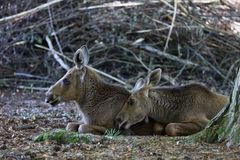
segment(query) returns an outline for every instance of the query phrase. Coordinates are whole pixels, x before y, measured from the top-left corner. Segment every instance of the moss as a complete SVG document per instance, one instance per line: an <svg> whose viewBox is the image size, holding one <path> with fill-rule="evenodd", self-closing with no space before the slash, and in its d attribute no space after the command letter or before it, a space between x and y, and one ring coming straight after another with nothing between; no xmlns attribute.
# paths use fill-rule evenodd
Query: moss
<svg viewBox="0 0 240 160"><path fill-rule="evenodd" d="M91 136L86 134L80 134L77 132L72 132L64 130L58 129L57 130L53 130L48 132L43 133L39 135L34 138L34 142L39 142L53 140L51 141L55 141L59 143L72 143L70 144L77 143L84 143L88 144L92 142Z"/></svg>
<svg viewBox="0 0 240 160"><path fill-rule="evenodd" d="M227 139L228 145L240 145L240 126L236 123L232 128L231 133L229 134Z"/></svg>
<svg viewBox="0 0 240 160"><path fill-rule="evenodd" d="M226 133L230 132L229 131L226 126L228 126L229 122L228 117L225 113L225 111L216 116L208 125L204 130L198 133L191 136L189 136L189 141L192 142L202 141L210 143L222 142L225 138Z"/></svg>

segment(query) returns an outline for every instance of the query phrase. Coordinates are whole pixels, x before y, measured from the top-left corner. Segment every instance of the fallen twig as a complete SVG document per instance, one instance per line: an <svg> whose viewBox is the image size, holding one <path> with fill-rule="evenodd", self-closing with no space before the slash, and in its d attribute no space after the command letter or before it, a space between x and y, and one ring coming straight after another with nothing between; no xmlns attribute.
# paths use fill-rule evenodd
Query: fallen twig
<svg viewBox="0 0 240 160"><path fill-rule="evenodd" d="M20 85L16 86L5 84L4 85L0 85L0 87L4 87L13 88L22 89L33 90L42 91L46 91L50 88L39 87L27 86Z"/></svg>
<svg viewBox="0 0 240 160"><path fill-rule="evenodd" d="M165 46L163 52L165 53L168 47L169 40L174 26L176 16L177 10L177 0L174 0L174 11L172 20L169 31L166 43L165 42Z"/></svg>
<svg viewBox="0 0 240 160"><path fill-rule="evenodd" d="M11 16L5 17L0 19L0 24L8 21L16 21L20 19L24 18L28 16L36 13L42 10L46 9L50 6L60 2L64 0L53 0L51 1L50 1L46 3L32 9L25 11L22 12Z"/></svg>
<svg viewBox="0 0 240 160"><path fill-rule="evenodd" d="M50 34L54 36L54 37L60 52L63 54L63 51L60 43L58 37L54 28L53 21L53 19L51 9L49 5L48 7L48 11L49 15L50 23L52 34Z"/></svg>
<svg viewBox="0 0 240 160"><path fill-rule="evenodd" d="M122 3L119 1L113 1L115 2L106 3L99 5L92 6L79 8L80 11L90 10L97 9L114 8L121 7L133 7L143 5L146 3L142 2L132 2ZM147 3L158 3L160 2L156 0L152 0Z"/></svg>
<svg viewBox="0 0 240 160"><path fill-rule="evenodd" d="M199 53L195 50L193 49L189 46L189 49L195 54L207 65L212 69L220 76L224 79L227 80L229 80L232 85L234 83L228 79L227 78L223 73L222 75L222 73L218 68L213 65L207 60Z"/></svg>
<svg viewBox="0 0 240 160"><path fill-rule="evenodd" d="M147 51L158 54L159 55L172 60L175 61L176 61L185 65L192 66L198 66L198 64L191 62L192 61L182 59L170 54L166 53L163 52L151 46L147 45L140 45L139 47L146 50Z"/></svg>
<svg viewBox="0 0 240 160"><path fill-rule="evenodd" d="M18 131L21 130L34 129L38 126L35 125L18 125L20 126L13 127L13 129Z"/></svg>
<svg viewBox="0 0 240 160"><path fill-rule="evenodd" d="M240 59L239 59L235 61L231 66L228 71L225 79L223 83L223 86L227 84L226 83L229 79L230 75L232 71L236 66L239 62L240 64ZM230 82L233 84L233 81Z"/></svg>
<svg viewBox="0 0 240 160"><path fill-rule="evenodd" d="M14 76L21 76L29 78L35 78L42 79L46 79L46 77L39 76L26 73L14 72Z"/></svg>
<svg viewBox="0 0 240 160"><path fill-rule="evenodd" d="M15 82L24 82L30 84L52 84L55 82L48 80L34 79L23 79L17 78L19 79L13 78L1 78L0 81L0 83L4 84L2 83L12 82L10 81Z"/></svg>
<svg viewBox="0 0 240 160"><path fill-rule="evenodd" d="M124 47L118 45L116 46L126 51L127 52L131 53L138 62L149 72L154 68L151 69L145 65L143 61L139 58L138 57L135 53L128 49ZM162 76L163 80L164 79L173 85L177 84L176 83L175 79L169 76L168 74L164 73ZM131 43L134 44L136 43Z"/></svg>
<svg viewBox="0 0 240 160"><path fill-rule="evenodd" d="M98 73L113 80L120 83L120 84L125 85L127 84L123 81L117 78L106 73L92 67L89 67Z"/></svg>
<svg viewBox="0 0 240 160"><path fill-rule="evenodd" d="M55 53L60 56L67 60L68 61L73 63L73 60L61 53L56 51L55 49ZM47 47L43 46L44 45L35 44L35 47L48 51L52 51Z"/></svg>
<svg viewBox="0 0 240 160"><path fill-rule="evenodd" d="M127 52L131 53L138 62L145 68L148 72L152 70L146 66L143 61L139 58L138 57L135 53L128 49L122 46L116 45L118 47L122 49Z"/></svg>
<svg viewBox="0 0 240 160"><path fill-rule="evenodd" d="M70 68L67 64L66 65L63 61L58 55L53 47L52 43L49 37L47 36L46 35L46 40L48 44L49 48L51 51L51 52L53 55L56 61L61 65L63 69L68 70Z"/></svg>

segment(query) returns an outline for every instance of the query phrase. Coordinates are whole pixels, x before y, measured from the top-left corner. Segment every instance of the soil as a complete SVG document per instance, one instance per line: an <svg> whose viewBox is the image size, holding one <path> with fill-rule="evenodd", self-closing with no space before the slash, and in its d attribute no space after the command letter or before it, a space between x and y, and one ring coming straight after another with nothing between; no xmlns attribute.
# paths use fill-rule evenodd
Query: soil
<svg viewBox="0 0 240 160"><path fill-rule="evenodd" d="M240 148L228 148L223 144L192 143L187 143L184 137L175 137L175 138L164 136L119 136L113 139L104 139L103 136L91 135L92 139L92 144L81 143L71 144L65 143L61 143L54 141L34 142L34 138L41 133L58 128L64 129L67 123L71 121L75 121L79 119L76 107L71 103L64 103L60 104L55 107L50 106L44 103L44 92L35 92L16 90L4 89L0 89L0 159L160 159L182 159L186 160L197 159L224 159L228 160L233 159L240 159Z"/></svg>

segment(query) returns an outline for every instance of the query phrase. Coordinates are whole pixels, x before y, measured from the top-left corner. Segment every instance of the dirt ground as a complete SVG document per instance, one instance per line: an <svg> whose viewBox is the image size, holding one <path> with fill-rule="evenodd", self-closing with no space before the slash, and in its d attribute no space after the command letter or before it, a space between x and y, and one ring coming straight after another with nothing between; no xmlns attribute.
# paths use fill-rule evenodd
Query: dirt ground
<svg viewBox="0 0 240 160"><path fill-rule="evenodd" d="M35 92L4 89L0 89L0 159L160 159L182 159L186 160L197 159L213 159L220 160L224 159L228 160L233 159L240 159L240 148L228 148L221 144L214 144L198 143L192 144L184 143L180 137L173 138L162 136L120 136L115 139L103 139L103 136L97 136L91 135L92 139L92 143L90 144L81 143L71 144L58 143L54 141L47 141L38 143L33 140L38 134L57 128L64 128L69 121L74 121L78 119L76 107L72 103L62 104L55 107L52 107L44 103L44 92Z"/></svg>

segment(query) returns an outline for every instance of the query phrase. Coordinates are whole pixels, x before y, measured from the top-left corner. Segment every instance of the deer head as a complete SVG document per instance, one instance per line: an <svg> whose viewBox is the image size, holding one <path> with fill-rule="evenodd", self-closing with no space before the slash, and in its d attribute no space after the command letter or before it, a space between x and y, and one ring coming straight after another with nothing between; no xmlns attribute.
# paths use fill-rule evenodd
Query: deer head
<svg viewBox="0 0 240 160"><path fill-rule="evenodd" d="M131 92L131 94L121 110L117 116L115 120L115 124L117 128L124 129L128 129L133 125L144 120L145 118L145 121L148 121L148 113L150 112L151 108L151 102L148 97L149 95L149 90L150 88L155 86L159 83L161 76L161 69L156 69L151 72L148 75L145 80L141 78L136 82L135 86Z"/></svg>
<svg viewBox="0 0 240 160"><path fill-rule="evenodd" d="M84 81L86 74L87 70L87 66L89 59L89 55L88 50L86 46L83 46L79 49L78 49L74 55L74 58L73 58L75 65L73 68L69 69L65 75L52 86L49 89L46 94L47 95L46 102L52 104L50 105L55 105L63 101L79 100L77 99L82 96L83 96L84 92Z"/></svg>

